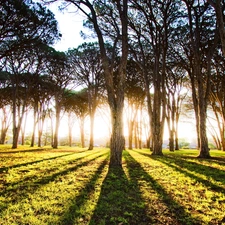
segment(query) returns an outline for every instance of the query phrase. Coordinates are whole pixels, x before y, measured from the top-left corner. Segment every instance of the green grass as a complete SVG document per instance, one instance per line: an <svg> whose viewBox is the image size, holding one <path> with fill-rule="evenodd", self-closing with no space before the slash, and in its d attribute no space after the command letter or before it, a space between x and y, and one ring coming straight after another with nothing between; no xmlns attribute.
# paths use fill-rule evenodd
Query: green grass
<svg viewBox="0 0 225 225"><path fill-rule="evenodd" d="M100 148L90 151L79 148L69 148L61 147L56 150L49 148L38 148L20 147L16 150L0 146L0 225L11 225L15 224L44 225L82 225L86 224L95 225L146 225L154 224L189 225L194 224L205 225L225 224L225 152L211 150L212 159L208 160L196 158L198 151L194 150L183 150L172 152L164 150L164 157L152 156L149 150L127 150L123 152L123 169L108 168L109 158L109 150Z"/></svg>

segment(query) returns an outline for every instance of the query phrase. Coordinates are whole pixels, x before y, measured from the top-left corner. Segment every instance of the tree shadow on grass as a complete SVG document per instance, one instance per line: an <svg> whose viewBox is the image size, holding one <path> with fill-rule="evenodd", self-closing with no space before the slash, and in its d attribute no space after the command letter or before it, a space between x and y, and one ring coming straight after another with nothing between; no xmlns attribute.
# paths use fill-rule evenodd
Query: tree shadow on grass
<svg viewBox="0 0 225 225"><path fill-rule="evenodd" d="M178 172L182 173L186 176L188 176L193 179L197 182L200 182L207 187L214 191L225 193L225 188L221 187L220 185L214 184L208 178L210 178L219 182L223 184L225 184L224 175L224 171L213 167L208 166L193 162L187 161L183 157L169 156L165 156L157 157L144 153L142 153L138 151L138 153L148 157L154 160L157 160L174 169ZM192 173L191 172L196 172L200 174L205 175L207 179L202 178Z"/></svg>
<svg viewBox="0 0 225 225"><path fill-rule="evenodd" d="M54 181L54 179L55 181L58 177L63 176L80 168L80 167L87 166L94 161L104 155L108 154L109 153L106 153L98 155L97 156L91 159L79 162L79 160L83 160L80 158L76 159L73 163L77 163L67 169L44 176L39 179L33 181L29 180L21 182L16 183L15 182L13 186L1 191L0 196L8 196L8 198L12 200L9 201L17 202L20 201L25 198L32 194L42 186ZM2 206L1 208L0 206L0 212L6 209L7 208L6 206Z"/></svg>
<svg viewBox="0 0 225 225"><path fill-rule="evenodd" d="M27 152L25 153L29 152L33 153L34 152L42 152L47 150L45 149L38 148L36 149L23 149L15 150L1 151L0 149L0 154L9 154L20 153L24 153Z"/></svg>
<svg viewBox="0 0 225 225"><path fill-rule="evenodd" d="M186 212L184 207L174 200L160 184L142 168L141 164L134 159L130 154L127 154L126 159L130 175L134 181L134 183L138 183L138 181L145 181L154 191L158 193L159 199L157 203L157 201L150 203L148 201L148 205L151 206L150 213L154 214L153 215L154 223L149 223L151 224L184 225L182 224L188 225L186 224L193 225L201 225L203 221L197 220L198 219L192 217L192 215ZM161 212L159 201L163 203L167 206L167 210L164 210L164 212Z"/></svg>
<svg viewBox="0 0 225 225"><path fill-rule="evenodd" d="M109 168L106 176L102 184L101 191L97 205L90 222L89 225L116 225L120 224L123 225L127 224L132 225L143 225L152 224L151 218L147 216L144 201L142 197L136 181L132 180L128 180L127 176L122 168Z"/></svg>
<svg viewBox="0 0 225 225"><path fill-rule="evenodd" d="M65 225L72 225L77 224L77 221L81 220L83 224L84 223L86 224L88 223L87 219L83 213L82 214L81 208L89 199L95 190L98 179L100 178L103 172L103 171L107 164L109 160L109 156L105 159L104 159L98 167L95 173L91 176L90 180L86 183L84 187L79 194L79 195L74 198L69 205L68 209L61 218L58 224Z"/></svg>
<svg viewBox="0 0 225 225"><path fill-rule="evenodd" d="M6 167L2 167L0 168L0 172L10 170L8 169L16 168L24 166L32 165L33 164L46 161L50 160L54 160L55 159L64 157L76 154L78 153L68 153L66 154L65 154L58 156L51 157L43 159L37 160L30 162L22 163Z"/></svg>

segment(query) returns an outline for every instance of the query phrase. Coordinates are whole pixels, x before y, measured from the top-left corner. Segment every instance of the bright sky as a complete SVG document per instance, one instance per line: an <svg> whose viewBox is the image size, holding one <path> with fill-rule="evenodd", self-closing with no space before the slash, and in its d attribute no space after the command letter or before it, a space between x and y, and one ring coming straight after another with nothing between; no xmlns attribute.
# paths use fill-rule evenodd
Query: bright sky
<svg viewBox="0 0 225 225"><path fill-rule="evenodd" d="M56 2L47 6L55 15L55 17L58 22L59 29L62 36L61 40L54 45L54 48L59 51L66 51L70 48L75 48L79 45L86 41L81 37L80 32L81 30L85 31L85 28L83 28L83 20L86 18L80 13L74 11L76 10L71 7L63 11L61 11L57 8L59 7L61 3L60 2Z"/></svg>

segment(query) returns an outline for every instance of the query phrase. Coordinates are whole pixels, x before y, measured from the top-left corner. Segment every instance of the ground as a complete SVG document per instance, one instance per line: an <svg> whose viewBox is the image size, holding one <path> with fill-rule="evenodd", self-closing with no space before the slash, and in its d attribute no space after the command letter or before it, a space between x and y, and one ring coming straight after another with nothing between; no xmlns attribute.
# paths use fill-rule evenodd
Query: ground
<svg viewBox="0 0 225 225"><path fill-rule="evenodd" d="M150 151L146 149L140 150L124 150L123 155L123 167L108 169L109 149L97 148L91 151L79 148L69 148L61 147L56 150L49 148L34 148L22 147L17 150L12 150L0 145L0 224L8 225L16 224L43 225L48 224L81 225L85 224L96 225L109 225L113 224L120 225L147 225L153 224L162 225L169 224L174 225L209 224L213 225L225 223L225 152L211 150L212 159L197 159L198 150L182 150L171 152L164 150L164 156L152 156Z"/></svg>

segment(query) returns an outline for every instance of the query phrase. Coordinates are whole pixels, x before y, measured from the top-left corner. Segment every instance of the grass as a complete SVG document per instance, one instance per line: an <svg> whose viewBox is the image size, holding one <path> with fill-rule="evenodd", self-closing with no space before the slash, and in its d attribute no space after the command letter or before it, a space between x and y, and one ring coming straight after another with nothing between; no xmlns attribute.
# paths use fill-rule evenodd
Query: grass
<svg viewBox="0 0 225 225"><path fill-rule="evenodd" d="M16 150L0 146L0 225L11 225L46 225L82 225L86 224L95 225L148 225L152 224L191 225L208 225L225 224L225 152L211 150L212 159L208 160L196 158L198 152L194 150L182 150L174 152L164 151L164 157L152 156L149 150L124 150L123 155L123 168L108 168L109 156L109 150L100 148L90 151L82 149L61 147L56 150L49 148L36 148L20 147Z"/></svg>

